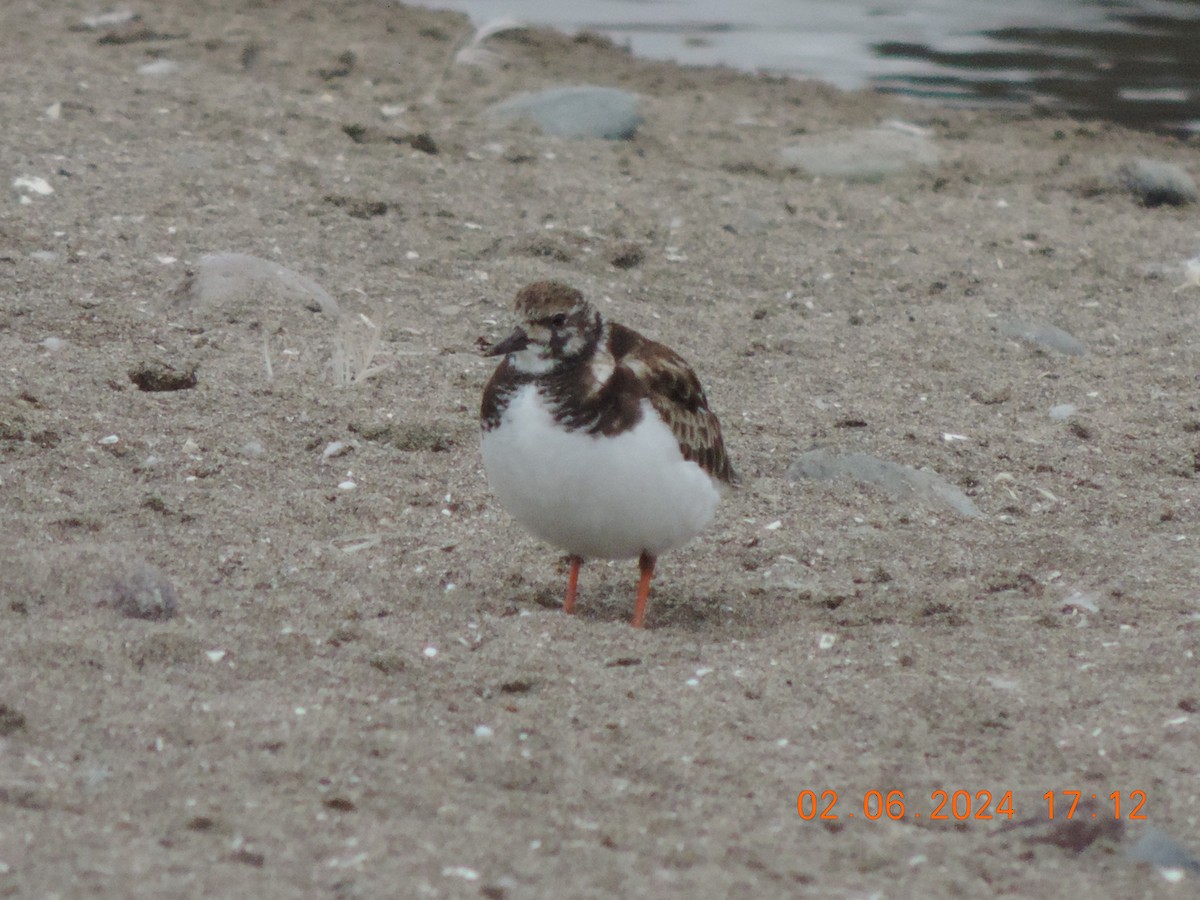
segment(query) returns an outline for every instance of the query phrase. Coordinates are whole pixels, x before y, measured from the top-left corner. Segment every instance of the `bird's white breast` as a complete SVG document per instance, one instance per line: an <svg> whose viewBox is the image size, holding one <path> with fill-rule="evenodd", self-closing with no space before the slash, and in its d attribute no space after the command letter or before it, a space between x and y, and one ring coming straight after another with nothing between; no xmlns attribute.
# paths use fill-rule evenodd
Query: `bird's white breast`
<svg viewBox="0 0 1200 900"><path fill-rule="evenodd" d="M632 429L609 437L568 430L556 422L534 385L524 385L514 394L497 427L482 434L482 454L490 486L506 509L525 527L544 540L585 558L630 558L645 551L655 555L686 543L712 519L720 495L711 477L695 463L684 460L675 437L647 400L642 402L642 417Z"/></svg>

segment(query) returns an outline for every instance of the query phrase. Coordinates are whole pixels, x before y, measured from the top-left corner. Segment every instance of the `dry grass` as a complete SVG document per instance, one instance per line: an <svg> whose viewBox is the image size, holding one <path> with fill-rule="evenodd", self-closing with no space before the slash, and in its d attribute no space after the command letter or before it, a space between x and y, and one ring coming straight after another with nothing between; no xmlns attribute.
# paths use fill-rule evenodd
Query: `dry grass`
<svg viewBox="0 0 1200 900"><path fill-rule="evenodd" d="M504 54L484 45L491 37L505 32L526 29L526 25L518 20L508 19L498 19L484 24L465 33L453 46L441 70L431 81L430 86L421 102L428 106L437 103L439 90L456 66L470 66L484 68L496 68L504 61Z"/></svg>
<svg viewBox="0 0 1200 900"><path fill-rule="evenodd" d="M393 365L392 361L379 364L373 364L381 343L381 328L365 314L360 314L343 318L334 337L332 356L330 361L331 379L336 386L345 387L360 384L368 379L385 371Z"/></svg>

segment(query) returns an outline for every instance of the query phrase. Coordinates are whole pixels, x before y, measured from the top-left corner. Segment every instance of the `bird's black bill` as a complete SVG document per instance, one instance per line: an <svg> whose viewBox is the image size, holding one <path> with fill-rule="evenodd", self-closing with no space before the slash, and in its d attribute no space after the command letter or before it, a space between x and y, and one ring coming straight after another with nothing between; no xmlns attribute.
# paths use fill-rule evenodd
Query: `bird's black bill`
<svg viewBox="0 0 1200 900"><path fill-rule="evenodd" d="M509 336L489 348L484 355L489 356L502 356L525 349L530 343L529 338L525 331L518 325Z"/></svg>

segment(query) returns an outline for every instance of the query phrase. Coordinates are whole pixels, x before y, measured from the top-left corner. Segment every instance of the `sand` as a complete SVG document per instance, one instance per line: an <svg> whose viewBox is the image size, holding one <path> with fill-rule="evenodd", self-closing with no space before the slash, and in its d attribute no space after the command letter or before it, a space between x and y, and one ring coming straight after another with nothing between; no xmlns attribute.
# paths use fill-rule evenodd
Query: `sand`
<svg viewBox="0 0 1200 900"><path fill-rule="evenodd" d="M4 181L0 230L0 897L1176 897L1195 888L1129 855L1148 828L1200 855L1200 555L1199 293L1180 266L1200 249L1195 208L1144 207L1109 181L1121 162L1148 156L1200 174L1196 144L1032 113L955 111L799 82L635 60L599 38L525 31L490 38L491 66L454 65L463 18L378 3L146 3L140 22L80 30L94 6L14 1L0 11ZM661 560L645 632L629 628L637 565L593 563L583 573L579 616L558 610L566 572L560 553L523 533L489 495L478 451L478 402L492 365L477 346L507 333L515 290L550 276L575 284L608 315L678 349L699 372L745 482L701 539ZM646 121L632 142L569 141L483 120L481 111L515 92L584 82L638 92ZM894 120L922 129L941 159L871 183L809 177L779 163L784 145ZM972 500L980 515L865 483L789 479L788 466L812 449L863 454L936 474ZM296 274L204 300L207 255L246 253ZM1029 322L1063 328L1087 349L1075 356L1019 337ZM305 278L337 301L323 313ZM1084 794L1072 821L1067 790Z"/></svg>

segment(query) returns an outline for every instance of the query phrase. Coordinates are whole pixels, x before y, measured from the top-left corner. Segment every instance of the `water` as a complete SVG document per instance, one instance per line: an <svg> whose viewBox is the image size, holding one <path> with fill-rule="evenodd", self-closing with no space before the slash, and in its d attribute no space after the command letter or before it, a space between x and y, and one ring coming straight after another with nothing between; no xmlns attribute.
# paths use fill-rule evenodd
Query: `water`
<svg viewBox="0 0 1200 900"><path fill-rule="evenodd" d="M1110 120L1137 127L1200 135L1200 0L797 0L628 0L424 0L424 5L468 13L476 23L508 18L555 27L570 33L585 29L605 34L637 55L700 65L723 64L749 70L818 78L848 89L863 87L936 99L947 104L1054 108L1082 118Z"/></svg>

